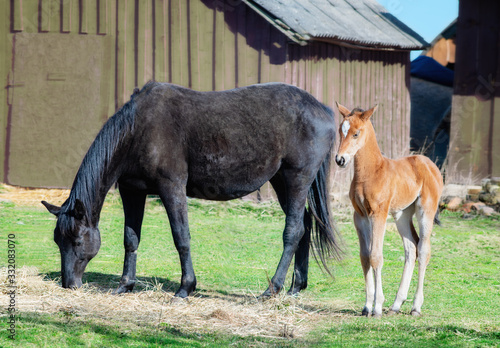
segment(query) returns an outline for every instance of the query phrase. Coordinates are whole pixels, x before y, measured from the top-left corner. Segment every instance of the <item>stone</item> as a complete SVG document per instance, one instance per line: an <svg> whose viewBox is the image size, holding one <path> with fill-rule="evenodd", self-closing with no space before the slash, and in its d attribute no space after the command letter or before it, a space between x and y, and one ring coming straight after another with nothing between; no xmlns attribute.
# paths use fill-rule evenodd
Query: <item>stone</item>
<svg viewBox="0 0 500 348"><path fill-rule="evenodd" d="M477 202L479 199L479 193L475 194L467 194L466 196L466 200Z"/></svg>
<svg viewBox="0 0 500 348"><path fill-rule="evenodd" d="M461 206L461 210L468 214L469 213L471 212L473 204L475 203L473 202L466 202Z"/></svg>
<svg viewBox="0 0 500 348"><path fill-rule="evenodd" d="M467 193L470 195L477 195L481 192L482 188L483 187L479 186L471 185L472 186L467 186Z"/></svg>
<svg viewBox="0 0 500 348"><path fill-rule="evenodd" d="M456 196L450 198L446 206L447 209L451 211L457 211L462 203L462 198Z"/></svg>
<svg viewBox="0 0 500 348"><path fill-rule="evenodd" d="M481 192L479 195L479 201L483 202L490 205L495 205L498 201L497 202L497 198L494 194L486 192Z"/></svg>
<svg viewBox="0 0 500 348"><path fill-rule="evenodd" d="M490 190L488 192L496 195L500 195L500 186L498 185L491 185Z"/></svg>
<svg viewBox="0 0 500 348"><path fill-rule="evenodd" d="M486 216L490 216L496 213L495 209L491 207L487 206L483 207L482 207L480 211L481 214Z"/></svg>
<svg viewBox="0 0 500 348"><path fill-rule="evenodd" d="M447 197L458 197L465 198L465 197L467 193L467 187L463 185L452 184L448 184L444 186L442 194L443 200Z"/></svg>
<svg viewBox="0 0 500 348"><path fill-rule="evenodd" d="M473 211L478 211L478 213L482 209L488 206L485 206L487 205L481 202L477 202L472 204L471 209Z"/></svg>
<svg viewBox="0 0 500 348"><path fill-rule="evenodd" d="M481 187L482 185L482 191L487 193L491 192L491 185L492 187L491 180L489 179L483 179L482 182Z"/></svg>

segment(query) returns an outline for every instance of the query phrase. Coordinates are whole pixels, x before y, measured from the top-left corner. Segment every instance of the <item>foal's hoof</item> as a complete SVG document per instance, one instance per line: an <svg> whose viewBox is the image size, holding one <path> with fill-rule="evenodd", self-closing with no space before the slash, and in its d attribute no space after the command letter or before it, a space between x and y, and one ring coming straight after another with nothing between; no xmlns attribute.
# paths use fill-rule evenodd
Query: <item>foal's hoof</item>
<svg viewBox="0 0 500 348"><path fill-rule="evenodd" d="M422 314L418 311L414 310L412 310L411 313L412 316L416 317L420 317L421 315Z"/></svg>
<svg viewBox="0 0 500 348"><path fill-rule="evenodd" d="M366 308L365 307L362 311L362 316L370 317L371 315L371 311L370 311Z"/></svg>

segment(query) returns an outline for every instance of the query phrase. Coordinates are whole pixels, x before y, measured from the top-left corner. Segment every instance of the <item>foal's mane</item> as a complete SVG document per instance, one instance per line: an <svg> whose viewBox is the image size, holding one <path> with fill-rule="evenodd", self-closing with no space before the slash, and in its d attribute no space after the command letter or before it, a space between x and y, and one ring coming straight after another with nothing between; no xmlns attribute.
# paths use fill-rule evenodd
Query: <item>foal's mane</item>
<svg viewBox="0 0 500 348"><path fill-rule="evenodd" d="M120 145L122 145L124 140L127 135L133 132L136 112L136 104L134 98L152 84L148 83L144 87L142 91L135 90L129 101L106 122L91 145L82 162L74 180L70 194L63 206L59 218L59 222L62 233L70 233L75 232L74 225L75 219L71 217L75 206L76 200L80 200L83 204L85 208L87 221L91 219L94 203L99 195L100 185L102 182L113 157Z"/></svg>

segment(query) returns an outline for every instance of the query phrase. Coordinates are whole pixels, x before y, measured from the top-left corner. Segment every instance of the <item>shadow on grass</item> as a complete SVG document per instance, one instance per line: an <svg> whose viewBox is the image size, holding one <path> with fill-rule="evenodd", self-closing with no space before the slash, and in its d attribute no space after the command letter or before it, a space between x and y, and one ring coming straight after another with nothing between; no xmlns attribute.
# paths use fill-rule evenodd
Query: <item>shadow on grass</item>
<svg viewBox="0 0 500 348"><path fill-rule="evenodd" d="M138 327L126 324L118 324L118 322L106 322L94 319L72 318L44 315L32 313L24 313L18 317L18 326L16 336L17 343L36 344L43 340L44 344L60 346L94 346L117 347L137 346L146 347L182 347L217 346L217 342L224 343L229 341L233 343L242 340L238 337L226 337L210 334L185 333L171 326L163 325L156 327Z"/></svg>
<svg viewBox="0 0 500 348"><path fill-rule="evenodd" d="M113 291L118 287L121 277L121 276L113 274L107 274L96 272L85 272L82 279L83 284L89 284L97 288L103 292ZM158 288L158 284L162 284L161 289L166 292L175 292L180 287L180 283L167 278L157 277L137 277L136 286L135 284L134 291L150 290L153 288ZM41 274L45 279L58 282L60 283L61 273L59 272L50 272Z"/></svg>

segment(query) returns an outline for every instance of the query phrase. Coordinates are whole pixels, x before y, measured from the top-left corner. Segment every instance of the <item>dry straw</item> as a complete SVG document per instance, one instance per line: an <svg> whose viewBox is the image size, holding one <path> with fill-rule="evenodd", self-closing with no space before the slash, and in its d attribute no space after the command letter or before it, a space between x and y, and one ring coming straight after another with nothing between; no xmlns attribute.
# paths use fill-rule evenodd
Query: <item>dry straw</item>
<svg viewBox="0 0 500 348"><path fill-rule="evenodd" d="M35 267L24 267L18 269L16 276L18 289L16 309L20 312L52 314L61 313L69 318L77 317L83 319L105 320L112 323L134 324L138 326L172 327L187 333L201 333L214 332L242 336L250 336L292 338L301 337L323 322L342 318L338 308L332 308L333 303L329 303L330 308L301 296L293 297L281 294L264 301L259 300L254 294L248 292L240 294L226 295L211 293L196 294L187 300L174 300L173 293L163 291L163 284L158 283L141 284L144 290L122 295L113 295L110 290L104 290L92 284L85 284L80 290L64 290L57 281L44 278ZM9 292L7 280L7 268L0 268L0 292L5 295Z"/></svg>
<svg viewBox="0 0 500 348"><path fill-rule="evenodd" d="M66 200L69 195L70 190L62 189L36 189L24 188L6 185L1 185L0 200L9 201L21 206L37 206L41 207L41 201L44 200L56 205L61 205Z"/></svg>

